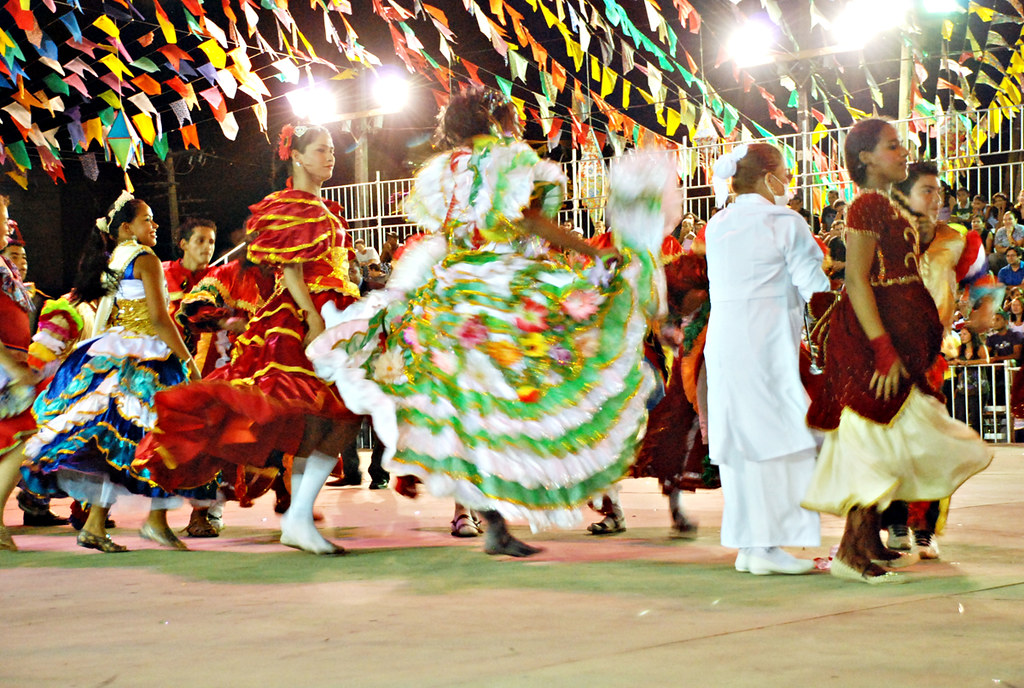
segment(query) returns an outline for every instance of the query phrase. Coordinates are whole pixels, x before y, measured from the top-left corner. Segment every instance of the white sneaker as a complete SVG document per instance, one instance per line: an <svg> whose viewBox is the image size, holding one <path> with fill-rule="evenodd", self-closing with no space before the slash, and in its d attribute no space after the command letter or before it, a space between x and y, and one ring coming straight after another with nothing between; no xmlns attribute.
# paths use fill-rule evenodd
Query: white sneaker
<svg viewBox="0 0 1024 688"><path fill-rule="evenodd" d="M888 535L886 545L888 549L900 551L907 551L911 550L912 544L910 533L910 529L905 525L892 525L887 528Z"/></svg>
<svg viewBox="0 0 1024 688"><path fill-rule="evenodd" d="M918 549L917 551L921 559L940 559L940 552L937 540L937 536L931 531L920 530L914 532L915 540Z"/></svg>
<svg viewBox="0 0 1024 688"><path fill-rule="evenodd" d="M796 575L810 573L815 568L814 561L798 559L778 547L752 548L747 557L747 565L751 574L758 575L783 574Z"/></svg>

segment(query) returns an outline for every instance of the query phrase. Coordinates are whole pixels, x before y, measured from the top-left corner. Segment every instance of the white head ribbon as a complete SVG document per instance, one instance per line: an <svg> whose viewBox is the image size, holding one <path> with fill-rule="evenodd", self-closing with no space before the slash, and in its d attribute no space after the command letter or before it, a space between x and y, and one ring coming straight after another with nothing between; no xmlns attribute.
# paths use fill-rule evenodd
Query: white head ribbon
<svg viewBox="0 0 1024 688"><path fill-rule="evenodd" d="M747 154L748 144L741 144L728 153L724 154L717 159L714 165L712 179L712 186L715 193L716 207L720 208L725 205L729 195L729 179L735 175L738 162Z"/></svg>
<svg viewBox="0 0 1024 688"><path fill-rule="evenodd" d="M123 190L106 216L96 220L96 226L102 232L109 234L113 234L116 228L110 227L110 223L119 210L129 201L134 200L134 196L126 190Z"/></svg>

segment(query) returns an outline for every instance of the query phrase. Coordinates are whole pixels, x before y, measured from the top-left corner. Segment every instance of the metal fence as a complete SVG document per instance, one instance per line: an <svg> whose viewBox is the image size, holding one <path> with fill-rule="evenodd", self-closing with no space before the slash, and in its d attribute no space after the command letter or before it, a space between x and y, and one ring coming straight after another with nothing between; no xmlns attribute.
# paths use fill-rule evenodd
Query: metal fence
<svg viewBox="0 0 1024 688"><path fill-rule="evenodd" d="M1010 443L1014 441L1014 419L1010 405L1010 393L1013 377L1019 370L1011 361L950 366L950 377L946 380L945 391L950 414L975 429L985 441L993 443Z"/></svg>
<svg viewBox="0 0 1024 688"><path fill-rule="evenodd" d="M894 122L909 144L914 158L936 160L951 187L965 186L973 193L988 197L1000 190L1008 195L1012 206L1024 183L1024 119L1019 108L993 108L969 113L943 113L931 118L916 118ZM836 190L849 201L854 193L843 166L842 150L849 127L820 128L805 136L797 133L759 140L780 147L790 167L799 168L794 185L805 198L805 207L818 214L827 190ZM324 194L344 207L353 237L379 249L391 231L403 239L418 230L403 217L402 200L411 187L412 179L382 180L378 172L374 181L326 188ZM609 158L583 157L575 150L573 159L562 164L568 180L566 202L558 220L579 228L588 236L596 230L603 215L604 188L603 181ZM683 182L684 210L708 219L715 204L709 182L714 160L742 141L719 141L693 145L683 142L676 147L677 168ZM800 165L805 150L810 161Z"/></svg>

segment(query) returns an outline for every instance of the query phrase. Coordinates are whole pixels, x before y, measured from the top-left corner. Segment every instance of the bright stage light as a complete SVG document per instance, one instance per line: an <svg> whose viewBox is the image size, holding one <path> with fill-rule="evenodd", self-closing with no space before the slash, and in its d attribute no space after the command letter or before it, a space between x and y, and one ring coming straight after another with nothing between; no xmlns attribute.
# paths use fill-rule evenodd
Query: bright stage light
<svg viewBox="0 0 1024 688"><path fill-rule="evenodd" d="M922 7L925 12L931 14L946 14L965 11L966 7L962 3L957 0L923 0Z"/></svg>
<svg viewBox="0 0 1024 688"><path fill-rule="evenodd" d="M726 45L727 55L740 67L747 67L771 62L772 48L775 43L775 30L772 24L763 20L749 19L732 33Z"/></svg>
<svg viewBox="0 0 1024 688"><path fill-rule="evenodd" d="M321 124L333 121L338 115L338 102L332 91L322 85L315 84L291 92L286 95L296 117L300 120L306 121L312 124Z"/></svg>
<svg viewBox="0 0 1024 688"><path fill-rule="evenodd" d="M409 96L409 83L399 72L389 71L380 73L375 79L372 88L373 99L379 107L390 112L399 112L407 104Z"/></svg>
<svg viewBox="0 0 1024 688"><path fill-rule="evenodd" d="M838 43L850 49L858 49L863 47L872 39L879 34L903 24L913 0L850 0L833 22L833 32Z"/></svg>

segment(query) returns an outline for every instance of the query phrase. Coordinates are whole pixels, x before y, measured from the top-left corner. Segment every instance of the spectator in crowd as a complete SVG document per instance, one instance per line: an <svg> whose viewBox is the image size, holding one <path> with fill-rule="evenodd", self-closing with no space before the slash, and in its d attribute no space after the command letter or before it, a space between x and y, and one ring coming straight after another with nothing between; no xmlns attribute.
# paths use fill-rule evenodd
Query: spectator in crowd
<svg viewBox="0 0 1024 688"><path fill-rule="evenodd" d="M1008 247L1013 246L1019 247L1024 245L1024 227L1018 223L1013 211L1008 210L1002 214L1002 223L995 231L993 241L993 251L988 258L991 271L998 275L1000 270L1007 265L1006 251Z"/></svg>
<svg viewBox="0 0 1024 688"><path fill-rule="evenodd" d="M995 228L999 226L1003 221L1004 214L1009 210L1009 205L1007 196L1001 192L997 192L991 197L991 202L986 211L986 221L989 226Z"/></svg>
<svg viewBox="0 0 1024 688"><path fill-rule="evenodd" d="M1017 246L1009 246L1005 251L1005 257L1008 264L999 270L997 278L999 282L1008 286L1020 286L1024 280L1024 269L1020 266L1021 258L1020 253L1022 249Z"/></svg>
<svg viewBox="0 0 1024 688"><path fill-rule="evenodd" d="M832 289L838 289L842 287L845 276L846 255L845 232L846 228L845 220L837 219L831 223L831 228L824 236L830 259L829 267L827 272L832 284Z"/></svg>
<svg viewBox="0 0 1024 688"><path fill-rule="evenodd" d="M980 195L976 195L972 198L971 205L971 210L969 218L973 221L974 217L978 217L985 221L987 217L987 212L988 206L984 198Z"/></svg>
<svg viewBox="0 0 1024 688"><path fill-rule="evenodd" d="M365 266L374 263L380 263L381 259L377 251L372 247L368 247L363 239L357 239L354 243L356 261L361 266Z"/></svg>
<svg viewBox="0 0 1024 688"><path fill-rule="evenodd" d="M969 222L972 214L972 206L970 192L967 187L961 186L956 189L955 203L952 208L952 216L960 219L965 222Z"/></svg>
<svg viewBox="0 0 1024 688"><path fill-rule="evenodd" d="M992 253L993 249L994 233L984 222L982 218L976 216L970 220L970 229L978 233L981 238L982 244L985 250L986 254Z"/></svg>
<svg viewBox="0 0 1024 688"><path fill-rule="evenodd" d="M380 253L380 258L382 266L391 264L395 252L398 248L400 244L398 235L393 233L388 233Z"/></svg>
<svg viewBox="0 0 1024 688"><path fill-rule="evenodd" d="M813 216L811 212L804 207L803 202L802 192L797 190L788 202L788 207L802 216L811 228L814 235L819 233L820 224L817 217Z"/></svg>
<svg viewBox="0 0 1024 688"><path fill-rule="evenodd" d="M940 182L940 191L942 198L941 204L937 216L937 220L941 222L949 222L952 217L952 209L956 201L952 194L949 186L944 182Z"/></svg>
<svg viewBox="0 0 1024 688"><path fill-rule="evenodd" d="M1012 208L1012 209L1017 217L1020 218L1024 217L1024 187L1018 193L1016 199L1017 201Z"/></svg>
<svg viewBox="0 0 1024 688"><path fill-rule="evenodd" d="M1024 336L1019 332L1009 329L1008 322L1008 314L1002 310L998 310L994 317L994 331L987 336L986 343L991 362L1008 361L1019 361L1021 357L1022 345L1024 345Z"/></svg>
<svg viewBox="0 0 1024 688"><path fill-rule="evenodd" d="M1008 317L1008 328L1024 335L1024 299L1018 295L1010 299L1007 310Z"/></svg>
<svg viewBox="0 0 1024 688"><path fill-rule="evenodd" d="M835 219L837 212L835 204L839 202L840 196L838 190L830 190L827 192L826 203L821 213L820 220L820 227L823 232L829 232L832 223Z"/></svg>

